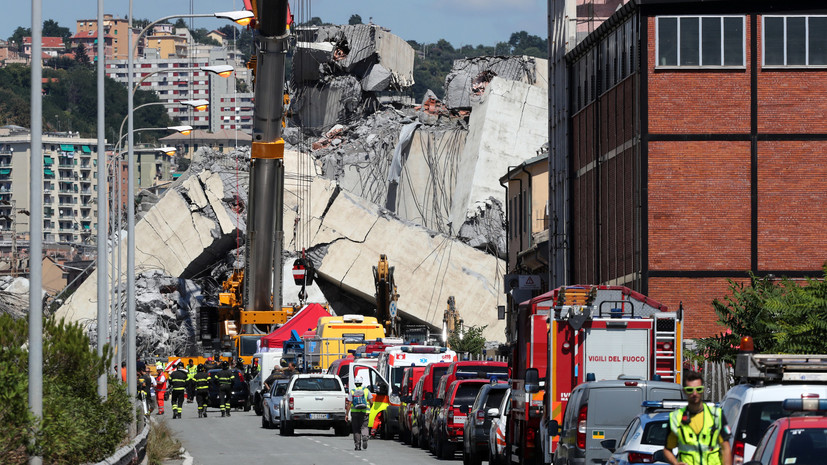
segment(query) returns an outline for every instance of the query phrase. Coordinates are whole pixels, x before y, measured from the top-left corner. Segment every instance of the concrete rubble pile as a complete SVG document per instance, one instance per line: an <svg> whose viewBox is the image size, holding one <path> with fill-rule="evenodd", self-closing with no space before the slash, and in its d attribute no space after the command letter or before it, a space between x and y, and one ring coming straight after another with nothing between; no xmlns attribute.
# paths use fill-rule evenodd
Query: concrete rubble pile
<svg viewBox="0 0 827 465"><path fill-rule="evenodd" d="M27 278L6 276L0 277L0 314L9 314L15 318L21 318L26 316L29 303L29 281Z"/></svg>
<svg viewBox="0 0 827 465"><path fill-rule="evenodd" d="M302 123L302 134L295 127L286 129L284 231L286 251L306 249L319 277L308 301L328 301L336 313L370 313L375 307L372 269L381 254L388 254L400 294L399 313L408 320L440 328L448 296L454 296L466 325L487 325L485 336L490 340L504 340L504 324L496 319L496 306L502 302L502 276L505 270L504 191L497 180L513 166L533 157L547 139L547 85L545 60L522 57L484 57L457 61L446 83L446 98L443 103L430 92L418 107L382 104L384 97L413 84L413 52L407 43L375 25L322 27L314 31L303 31L295 53L291 121ZM146 341L147 355L154 344L168 351L191 350L197 339L197 313L202 305L214 305L218 287L234 268L243 267L248 182L249 148L243 148L226 155L200 149L191 166L167 192L145 204L136 229L136 270L146 283L137 286L141 341ZM58 311L58 316L90 322L96 317L96 273L92 274ZM283 297L285 306L293 302L298 291L289 273L295 252L285 254Z"/></svg>
<svg viewBox="0 0 827 465"><path fill-rule="evenodd" d="M342 188L387 208L401 218L457 238L474 247L505 257L505 233L504 190L497 181L509 168L533 157L547 139L547 94L546 61L528 57L481 57L457 61L447 79L445 104L429 91L421 105L413 109L386 108L349 124L337 124L313 141L311 147L314 157L320 160L324 177L337 181Z"/></svg>
<svg viewBox="0 0 827 465"><path fill-rule="evenodd" d="M379 106L380 93L407 88L413 84L414 49L402 39L377 25L348 25L344 26L324 26L297 30L298 39L293 58L293 86L290 105L291 123L318 134L325 132L336 124L356 120L376 110Z"/></svg>

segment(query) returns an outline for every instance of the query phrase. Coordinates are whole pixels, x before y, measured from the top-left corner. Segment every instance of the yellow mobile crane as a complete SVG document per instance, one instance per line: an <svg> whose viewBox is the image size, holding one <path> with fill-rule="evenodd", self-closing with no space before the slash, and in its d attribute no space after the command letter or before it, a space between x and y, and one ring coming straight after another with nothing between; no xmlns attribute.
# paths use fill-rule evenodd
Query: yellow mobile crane
<svg viewBox="0 0 827 465"><path fill-rule="evenodd" d="M291 17L287 0L248 0L256 19L249 25L258 32L255 36L256 53L247 66L253 69L255 94L245 249L245 270L235 270L230 278L223 283L223 291L219 295L219 307L212 312L203 312L201 321L202 339L219 338L221 347L233 346L235 356L249 362L256 350L258 339L269 332L272 325L286 322L293 314L293 307L281 307L282 297L281 285L282 277L284 172L284 141L282 136L285 101L285 66Z"/></svg>

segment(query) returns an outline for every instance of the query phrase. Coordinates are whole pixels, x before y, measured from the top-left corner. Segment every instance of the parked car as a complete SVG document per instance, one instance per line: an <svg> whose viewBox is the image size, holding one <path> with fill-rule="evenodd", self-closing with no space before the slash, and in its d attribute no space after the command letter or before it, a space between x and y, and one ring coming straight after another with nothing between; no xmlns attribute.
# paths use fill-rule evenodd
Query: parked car
<svg viewBox="0 0 827 465"><path fill-rule="evenodd" d="M291 436L296 428L325 429L333 427L336 436L346 436L349 432L345 403L346 395L340 377L332 374L306 373L292 376L280 404L281 421L279 431L280 435Z"/></svg>
<svg viewBox="0 0 827 465"><path fill-rule="evenodd" d="M424 384L426 380L424 376L419 379L414 388L411 402L407 405L407 409L410 414L410 418L409 422L410 428L410 445L413 447L421 447L420 433L425 431L419 422L424 420L424 414L426 407L424 404Z"/></svg>
<svg viewBox="0 0 827 465"><path fill-rule="evenodd" d="M619 439L607 439L602 441L601 445L612 453L605 465L626 465L660 463L654 461L654 454L658 451L663 451L669 432L669 420L670 410L650 413L644 413L636 416L632 421Z"/></svg>
<svg viewBox="0 0 827 465"><path fill-rule="evenodd" d="M763 385L740 384L733 387L725 395L720 404L732 432L730 440L733 456L733 465L739 465L753 457L756 447L764 434L773 422L790 414L782 408L782 402L789 398L799 398L803 394L817 395L822 399L827 399L827 385L809 384L785 384Z"/></svg>
<svg viewBox="0 0 827 465"><path fill-rule="evenodd" d="M417 444L423 449L428 449L430 435L428 418L430 417L431 409L434 404L435 396L434 394L438 387L442 376L447 372L450 363L446 362L436 362L428 365L423 376L424 381L422 387L421 398L416 401L422 408L415 411L415 419L412 421L417 425L415 434L418 439Z"/></svg>
<svg viewBox="0 0 827 465"><path fill-rule="evenodd" d="M234 376L234 380L230 397L230 404L231 408L243 408L244 411L249 411L251 407L249 402L250 392L249 384L245 379L243 372L237 369L233 369ZM209 398L208 403L209 407L219 408L219 387L217 375L220 369L209 370L210 380L208 394Z"/></svg>
<svg viewBox="0 0 827 465"><path fill-rule="evenodd" d="M506 441L505 434L507 421L507 417L511 408L511 390L508 389L502 399L498 408L499 411L497 415L492 416L489 431L488 454L488 459L489 465L508 465L505 447L506 447Z"/></svg>
<svg viewBox="0 0 827 465"><path fill-rule="evenodd" d="M481 388L489 384L489 379L464 379L460 378L450 384L447 390L443 400L439 401L439 413L433 420L433 435L432 440L434 454L441 459L452 459L456 451L462 446L465 425L467 416Z"/></svg>
<svg viewBox="0 0 827 465"><path fill-rule="evenodd" d="M411 366L404 369L399 393L400 399L399 416L400 440L404 443L410 443L411 439L411 422L414 405L414 390L418 382L423 377L426 366Z"/></svg>
<svg viewBox="0 0 827 465"><path fill-rule="evenodd" d="M586 382L579 385L572 391L564 414L559 443L554 455L553 463L560 465L580 465L606 462L612 454L602 446L601 442L608 439L619 439L634 417L646 411L643 401L684 400L683 388L678 384L660 381L650 381L639 379L622 378L624 379Z"/></svg>
<svg viewBox="0 0 827 465"><path fill-rule="evenodd" d="M744 465L808 465L823 464L827 455L827 416L823 416L827 410L827 399L798 398L786 400L782 403L784 410L795 415L799 412L809 412L819 414L815 416L805 416L783 417L772 423L758 444L751 461Z"/></svg>
<svg viewBox="0 0 827 465"><path fill-rule="evenodd" d="M465 422L463 432L463 465L478 465L488 458L488 445L492 418L499 415L499 409L503 399L509 390L509 384L494 381L481 387L470 409Z"/></svg>
<svg viewBox="0 0 827 465"><path fill-rule="evenodd" d="M270 390L262 394L262 427L268 429L280 426L280 407L281 401L288 387L289 379L276 379L273 384Z"/></svg>

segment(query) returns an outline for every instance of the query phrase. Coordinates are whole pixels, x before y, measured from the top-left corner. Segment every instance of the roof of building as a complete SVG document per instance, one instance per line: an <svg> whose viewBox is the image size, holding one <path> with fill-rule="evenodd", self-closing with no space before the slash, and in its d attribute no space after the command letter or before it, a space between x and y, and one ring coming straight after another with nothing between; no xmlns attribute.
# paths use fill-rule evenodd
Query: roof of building
<svg viewBox="0 0 827 465"><path fill-rule="evenodd" d="M223 129L213 133L198 129L195 129L188 135L177 133L161 138L160 141L167 143L184 143L190 141L216 141L235 140L236 138L240 141L251 141L252 137L248 134L242 131L229 130Z"/></svg>
<svg viewBox="0 0 827 465"><path fill-rule="evenodd" d="M227 37L228 36L224 33L218 30L213 30L208 33L210 34L215 34L219 35L223 37Z"/></svg>
<svg viewBox="0 0 827 465"><path fill-rule="evenodd" d="M43 36L42 39L42 47L53 48L62 48L64 45L62 37L47 37ZM33 39L29 36L23 38L23 44L31 44Z"/></svg>
<svg viewBox="0 0 827 465"><path fill-rule="evenodd" d="M92 39L97 38L97 30L92 31L78 31L75 35L71 36L71 39ZM110 34L105 34L105 38L113 38L114 36Z"/></svg>

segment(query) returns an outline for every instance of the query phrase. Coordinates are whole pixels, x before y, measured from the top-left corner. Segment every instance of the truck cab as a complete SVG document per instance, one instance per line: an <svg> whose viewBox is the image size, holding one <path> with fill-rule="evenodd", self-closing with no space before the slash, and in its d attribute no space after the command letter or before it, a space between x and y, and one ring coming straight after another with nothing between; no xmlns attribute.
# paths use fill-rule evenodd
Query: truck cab
<svg viewBox="0 0 827 465"><path fill-rule="evenodd" d="M385 336L384 329L375 317L369 317L361 315L343 315L319 318L315 335L311 338L305 340L305 360L313 367L326 372L331 364L336 360L347 356L351 350L355 350L369 341L374 341Z"/></svg>

